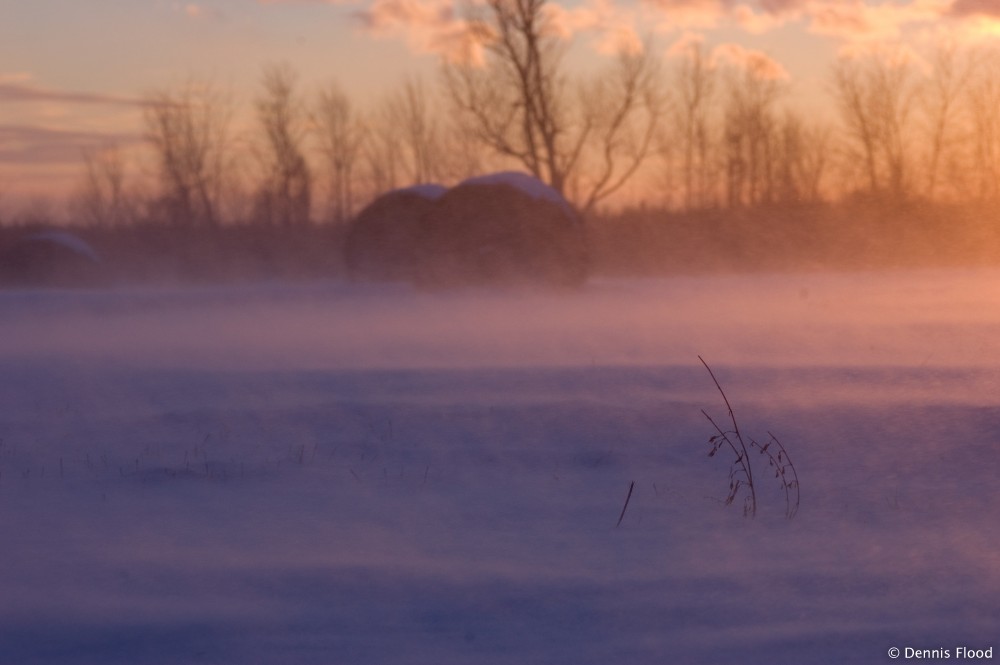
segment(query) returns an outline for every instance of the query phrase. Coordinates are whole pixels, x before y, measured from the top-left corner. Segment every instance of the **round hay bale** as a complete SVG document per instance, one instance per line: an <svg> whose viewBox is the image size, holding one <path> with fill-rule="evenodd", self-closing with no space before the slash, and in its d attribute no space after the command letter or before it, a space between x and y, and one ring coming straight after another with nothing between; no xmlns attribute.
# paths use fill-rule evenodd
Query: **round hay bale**
<svg viewBox="0 0 1000 665"><path fill-rule="evenodd" d="M533 198L548 201L560 206L571 216L576 217L576 213L568 202L559 192L536 177L518 171L505 171L468 178L457 186L478 185L507 185Z"/></svg>
<svg viewBox="0 0 1000 665"><path fill-rule="evenodd" d="M0 278L5 284L19 286L55 286L60 287L93 286L102 282L104 273L101 259L91 246L76 235L62 231L47 231L23 235L0 253Z"/></svg>
<svg viewBox="0 0 1000 665"><path fill-rule="evenodd" d="M353 279L379 281L412 280L414 273L414 247L420 234L421 219L433 208L435 203L447 190L440 185L420 185L413 187L391 191L379 197L365 208L355 219L348 230L345 245L345 259L349 274Z"/></svg>
<svg viewBox="0 0 1000 665"><path fill-rule="evenodd" d="M554 190L535 178L519 173L505 172L467 180L451 190L438 200L432 213L423 219L417 266L417 282L430 288L469 285L541 285L565 287L580 286L587 276L587 254L582 223L567 201Z"/></svg>

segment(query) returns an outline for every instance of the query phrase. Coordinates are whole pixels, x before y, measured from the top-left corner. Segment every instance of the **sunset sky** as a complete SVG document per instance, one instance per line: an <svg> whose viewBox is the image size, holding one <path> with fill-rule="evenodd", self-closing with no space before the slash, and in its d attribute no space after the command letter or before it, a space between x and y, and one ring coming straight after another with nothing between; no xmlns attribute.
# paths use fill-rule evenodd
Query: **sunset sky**
<svg viewBox="0 0 1000 665"><path fill-rule="evenodd" d="M141 112L138 102L145 92L178 84L194 74L230 86L245 113L266 63L287 62L299 73L306 93L335 79L361 104L379 97L408 74L433 80L440 57L454 56L462 29L461 0L205 0L198 2L114 0L1 0L0 5L0 206L42 195L58 197L68 193L80 176L80 149L112 142L127 146L141 140ZM920 54L943 37L968 45L1000 40L1000 3L995 0L569 0L552 4L553 19L565 39L574 39L570 63L580 69L596 68L615 45L634 43L647 35L663 58L670 59L671 48L684 40L699 39L721 59L733 64L755 51L773 60L775 75L790 81L790 99L803 107L821 109L831 104L825 92L831 63L838 55L893 42Z"/></svg>

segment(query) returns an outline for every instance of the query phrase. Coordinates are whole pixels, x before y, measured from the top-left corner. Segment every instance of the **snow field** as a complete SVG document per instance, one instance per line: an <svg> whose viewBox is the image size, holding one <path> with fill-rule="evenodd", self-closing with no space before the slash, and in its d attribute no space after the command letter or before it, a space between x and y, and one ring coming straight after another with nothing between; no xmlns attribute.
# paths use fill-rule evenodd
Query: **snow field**
<svg viewBox="0 0 1000 665"><path fill-rule="evenodd" d="M0 293L0 527L6 541L0 559L0 663L804 663L886 662L888 648L987 648L995 644L1000 570L996 476L1000 472L996 273L805 275L599 282L576 294L435 293L338 285L80 293ZM711 362L747 434L777 433L794 459L803 486L798 518L784 521L781 491L758 463L759 516L752 522L726 506L728 459L707 457L710 428L700 409L724 420L724 407L696 355ZM620 529L614 527L631 481L636 487Z"/></svg>

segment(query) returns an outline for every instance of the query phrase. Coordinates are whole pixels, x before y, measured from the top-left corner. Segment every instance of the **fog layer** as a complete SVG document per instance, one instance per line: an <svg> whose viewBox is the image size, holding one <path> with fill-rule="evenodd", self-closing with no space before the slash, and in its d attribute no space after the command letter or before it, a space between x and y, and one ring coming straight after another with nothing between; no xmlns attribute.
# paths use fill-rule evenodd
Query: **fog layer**
<svg viewBox="0 0 1000 665"><path fill-rule="evenodd" d="M245 368L451 368L474 367L689 364L700 354L713 362L776 366L994 366L1000 360L1000 271L987 270L844 274L793 274L763 277L724 277L592 282L579 292L522 293L475 290L436 294L401 288L340 285L244 287L75 293L56 291L0 293L0 359L43 357L147 366Z"/></svg>

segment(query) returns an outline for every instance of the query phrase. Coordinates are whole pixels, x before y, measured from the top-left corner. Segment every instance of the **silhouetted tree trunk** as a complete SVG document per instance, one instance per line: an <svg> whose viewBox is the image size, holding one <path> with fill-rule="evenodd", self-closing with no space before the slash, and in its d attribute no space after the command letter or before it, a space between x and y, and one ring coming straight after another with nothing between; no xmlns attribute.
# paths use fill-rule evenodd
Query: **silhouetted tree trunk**
<svg viewBox="0 0 1000 665"><path fill-rule="evenodd" d="M972 70L969 62L953 43L939 46L935 54L929 83L925 91L924 102L924 110L927 118L928 150L926 165L926 188L924 194L930 199L934 199L941 181L941 166L948 161L956 142L955 119L960 110L959 103L962 95L969 82Z"/></svg>
<svg viewBox="0 0 1000 665"><path fill-rule="evenodd" d="M529 172L561 192L565 190L567 172L572 171L582 141L578 138L574 145L566 145L565 129L570 120L566 106L565 81L560 69L562 50L553 31L547 29L544 12L545 0L487 0L483 8L470 16L474 38L484 44L487 59L484 67L474 63L447 64L444 71L450 97L460 111L473 119L479 139L495 151L518 162Z"/></svg>
<svg viewBox="0 0 1000 665"><path fill-rule="evenodd" d="M590 128L589 139L584 145L583 158L576 173L569 174L583 182L582 196L579 200L582 211L589 211L599 202L622 188L642 166L654 150L654 138L667 106L661 87L661 74L650 48L637 53L619 52L616 64L586 88L580 104L584 111L584 126Z"/></svg>
<svg viewBox="0 0 1000 665"><path fill-rule="evenodd" d="M806 122L800 115L787 110L780 122L776 138L776 147L775 162L776 174L775 195L777 200L783 202L816 202L822 200L823 182L829 165L830 139L831 135L830 128L824 124Z"/></svg>
<svg viewBox="0 0 1000 665"><path fill-rule="evenodd" d="M777 124L774 107L781 91L778 81L770 78L751 64L748 68L734 75L730 81L726 115L726 154L729 189L727 198L730 205L757 205L773 201L775 194Z"/></svg>
<svg viewBox="0 0 1000 665"><path fill-rule="evenodd" d="M217 225L221 220L220 210L226 174L231 106L212 84L191 81L178 90L153 92L146 96L144 114L146 137L156 155L160 193L158 203L161 213L171 222L178 225L197 224Z"/></svg>
<svg viewBox="0 0 1000 665"><path fill-rule="evenodd" d="M847 131L849 153L848 158L859 161L864 165L869 192L874 195L885 194L897 199L906 197L910 184L909 128L913 102L917 91L912 74L912 69L902 53L871 54L862 60L840 60L834 68L834 90L842 120Z"/></svg>
<svg viewBox="0 0 1000 665"><path fill-rule="evenodd" d="M801 120L787 111L781 121L777 134L777 143L775 197L779 201L785 203L801 201L805 198L803 194L804 190L801 175L801 165L803 160L804 146L804 133Z"/></svg>
<svg viewBox="0 0 1000 665"><path fill-rule="evenodd" d="M547 20L546 0L486 0L483 6L469 16L473 38L483 45L486 63L445 64L444 75L450 99L476 133L478 139L496 153L511 160L564 195L579 168L586 147L595 171L587 176L587 186L581 189L580 206L586 209L621 188L652 151L652 140L660 115L653 58L647 54L623 54L613 72L592 84L592 89L599 89L608 97L587 99L587 105L571 105L562 64L563 47Z"/></svg>
<svg viewBox="0 0 1000 665"><path fill-rule="evenodd" d="M367 187L365 196L373 198L385 192L401 187L408 180L404 174L405 160L404 139L402 130L397 124L388 104L382 104L368 113L362 150L362 160Z"/></svg>
<svg viewBox="0 0 1000 665"><path fill-rule="evenodd" d="M710 167L710 113L715 92L716 82L715 70L711 67L702 44L693 43L680 55L681 59L675 74L676 88L679 96L678 119L683 154L682 175L684 187L683 194L683 207L688 210L707 207L712 201Z"/></svg>
<svg viewBox="0 0 1000 665"><path fill-rule="evenodd" d="M99 149L88 148L83 151L85 171L83 186L78 199L79 207L85 221L90 224L100 226L118 226L126 224L134 220L135 208L132 198L127 194L125 186L125 175L126 169L124 159L118 146L113 144Z"/></svg>
<svg viewBox="0 0 1000 665"><path fill-rule="evenodd" d="M966 101L972 128L972 138L971 155L975 194L981 201L994 201L1000 197L1000 110L1000 57L996 53L992 53L981 60L967 90Z"/></svg>
<svg viewBox="0 0 1000 665"><path fill-rule="evenodd" d="M353 216L356 197L356 172L365 132L361 121L357 118L349 98L337 85L332 84L321 93L315 110L314 121L322 152L329 170L329 200L331 221L338 223L346 222Z"/></svg>
<svg viewBox="0 0 1000 665"><path fill-rule="evenodd" d="M408 170L406 178L410 183L415 184L437 181L441 178L444 160L441 154L442 144L442 134L441 127L426 88L420 79L409 79L387 99L387 115L391 123L398 129Z"/></svg>
<svg viewBox="0 0 1000 665"><path fill-rule="evenodd" d="M302 146L306 130L304 109L295 94L295 75L287 65L272 65L265 69L262 82L264 90L256 103L257 116L266 139L262 159L264 170L264 177L257 194L257 217L263 221L284 226L298 225L308 223L310 215L312 191L311 172L304 156Z"/></svg>

